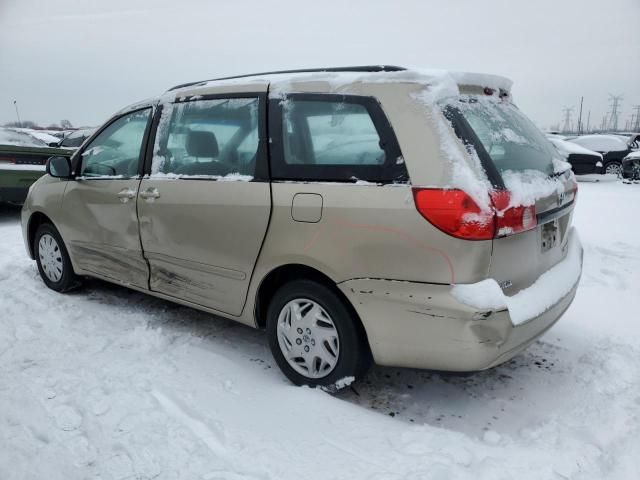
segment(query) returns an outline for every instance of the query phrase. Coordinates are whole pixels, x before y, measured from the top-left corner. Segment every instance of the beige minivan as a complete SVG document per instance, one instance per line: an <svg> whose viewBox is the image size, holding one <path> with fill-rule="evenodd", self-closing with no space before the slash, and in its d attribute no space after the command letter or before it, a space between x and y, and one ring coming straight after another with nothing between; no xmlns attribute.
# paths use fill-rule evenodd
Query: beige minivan
<svg viewBox="0 0 640 480"><path fill-rule="evenodd" d="M25 244L47 286L62 293L76 287L88 275L267 330L272 353L286 376L296 384L341 386L362 375L371 363L452 371L477 371L499 365L524 349L556 322L574 298L582 267L582 247L570 222L578 188L571 170L544 136L512 103L509 80L496 76L375 66L272 72L179 85L157 98L130 106L114 115L68 159L51 157L45 174L30 190L21 215Z"/></svg>

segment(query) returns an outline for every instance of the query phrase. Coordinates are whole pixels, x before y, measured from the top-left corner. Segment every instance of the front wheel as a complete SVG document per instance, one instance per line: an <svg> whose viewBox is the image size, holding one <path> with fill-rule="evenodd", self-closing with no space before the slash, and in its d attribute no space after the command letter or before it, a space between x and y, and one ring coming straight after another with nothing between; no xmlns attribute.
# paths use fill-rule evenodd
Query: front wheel
<svg viewBox="0 0 640 480"><path fill-rule="evenodd" d="M604 173L607 174L611 174L615 175L619 177L622 175L622 166L620 162L615 161L611 161L606 164L604 168Z"/></svg>
<svg viewBox="0 0 640 480"><path fill-rule="evenodd" d="M68 253L60 235L56 228L50 224L46 223L39 226L35 235L33 248L39 272L45 284L50 288L59 292L65 292L79 285L79 279L75 274Z"/></svg>
<svg viewBox="0 0 640 480"><path fill-rule="evenodd" d="M272 354L284 374L296 385L320 386L335 390L345 387L364 373L370 364L370 353L357 319L342 299L333 290L322 284L311 280L296 280L286 284L277 291L270 304L267 313L267 331Z"/></svg>

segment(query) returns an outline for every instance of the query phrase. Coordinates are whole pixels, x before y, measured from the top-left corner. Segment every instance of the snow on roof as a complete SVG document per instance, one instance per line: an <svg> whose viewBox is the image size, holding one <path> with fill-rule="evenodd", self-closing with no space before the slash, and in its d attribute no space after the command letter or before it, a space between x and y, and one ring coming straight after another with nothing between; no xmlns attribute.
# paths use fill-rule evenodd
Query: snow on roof
<svg viewBox="0 0 640 480"><path fill-rule="evenodd" d="M0 144L7 145L23 146L32 147L46 147L47 145L42 141L31 136L26 133L17 131L13 129L0 128Z"/></svg>
<svg viewBox="0 0 640 480"><path fill-rule="evenodd" d="M180 91L192 91L199 88L253 84L271 84L274 92L285 92L288 85L294 82L325 82L329 84L332 90L337 90L350 84L359 83L412 83L423 84L439 92L438 98L446 96L459 94L459 85L487 87L497 91L509 92L513 82L508 78L496 75L488 74L431 69L414 68L397 71L366 72L354 71L337 72L333 71L276 73L218 80L211 80L179 88L175 90L177 97Z"/></svg>
<svg viewBox="0 0 640 480"><path fill-rule="evenodd" d="M585 135L569 140L572 142L592 150L599 152L623 151L629 149L626 141L617 136L611 135Z"/></svg>
<svg viewBox="0 0 640 480"><path fill-rule="evenodd" d="M574 154L591 155L598 156L602 159L602 154L592 150L586 148L571 141L560 139L562 138L555 138L552 136L546 136L562 153L567 154Z"/></svg>
<svg viewBox="0 0 640 480"><path fill-rule="evenodd" d="M43 142L47 144L54 143L58 143L61 139L43 131L26 128L14 128L13 130L26 134Z"/></svg>

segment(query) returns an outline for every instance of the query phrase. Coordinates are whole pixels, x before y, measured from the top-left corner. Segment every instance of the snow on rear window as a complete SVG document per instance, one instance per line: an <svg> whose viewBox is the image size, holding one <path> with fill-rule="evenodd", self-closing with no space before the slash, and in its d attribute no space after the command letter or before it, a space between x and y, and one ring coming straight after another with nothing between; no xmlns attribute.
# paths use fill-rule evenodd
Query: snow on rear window
<svg viewBox="0 0 640 480"><path fill-rule="evenodd" d="M564 188L564 177L560 176L571 167L533 124L510 103L499 99L497 95L489 97L463 96L458 95L442 98L442 92L428 90L413 96L423 104L433 124L440 141L440 149L450 168L449 187L464 190L485 211L491 209L490 193L497 188L505 188L510 191L510 206L534 204L538 199L561 192ZM487 173L487 162L494 164L499 178L491 181ZM466 120L463 109L471 110L480 119L474 119L474 124ZM447 106L452 106L458 116L450 115ZM518 157L511 161L507 155L517 153ZM453 124L460 119L465 125Z"/></svg>
<svg viewBox="0 0 640 480"><path fill-rule="evenodd" d="M452 110L461 114L459 121L465 124L459 129L465 142L473 145L480 155L485 155L487 161L491 161L498 171L502 172L508 170L515 171L536 170L549 174L555 173L553 161L558 155L555 149L544 135L512 103L498 99L493 96L483 97L468 95L445 100L442 105L445 110Z"/></svg>

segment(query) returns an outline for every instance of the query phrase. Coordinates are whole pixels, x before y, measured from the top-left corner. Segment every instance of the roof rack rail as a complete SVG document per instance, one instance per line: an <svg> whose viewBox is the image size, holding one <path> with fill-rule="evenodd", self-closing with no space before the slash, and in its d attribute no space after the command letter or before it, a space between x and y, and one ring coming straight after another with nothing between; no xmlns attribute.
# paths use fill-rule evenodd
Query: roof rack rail
<svg viewBox="0 0 640 480"><path fill-rule="evenodd" d="M168 90L170 91L185 87L196 85L207 82L214 81L235 79L267 75L298 73L336 72L368 72L372 73L377 72L394 72L407 70L406 68L392 65L367 65L363 66L337 67L300 69L273 71L231 76L186 83L174 86Z"/></svg>

